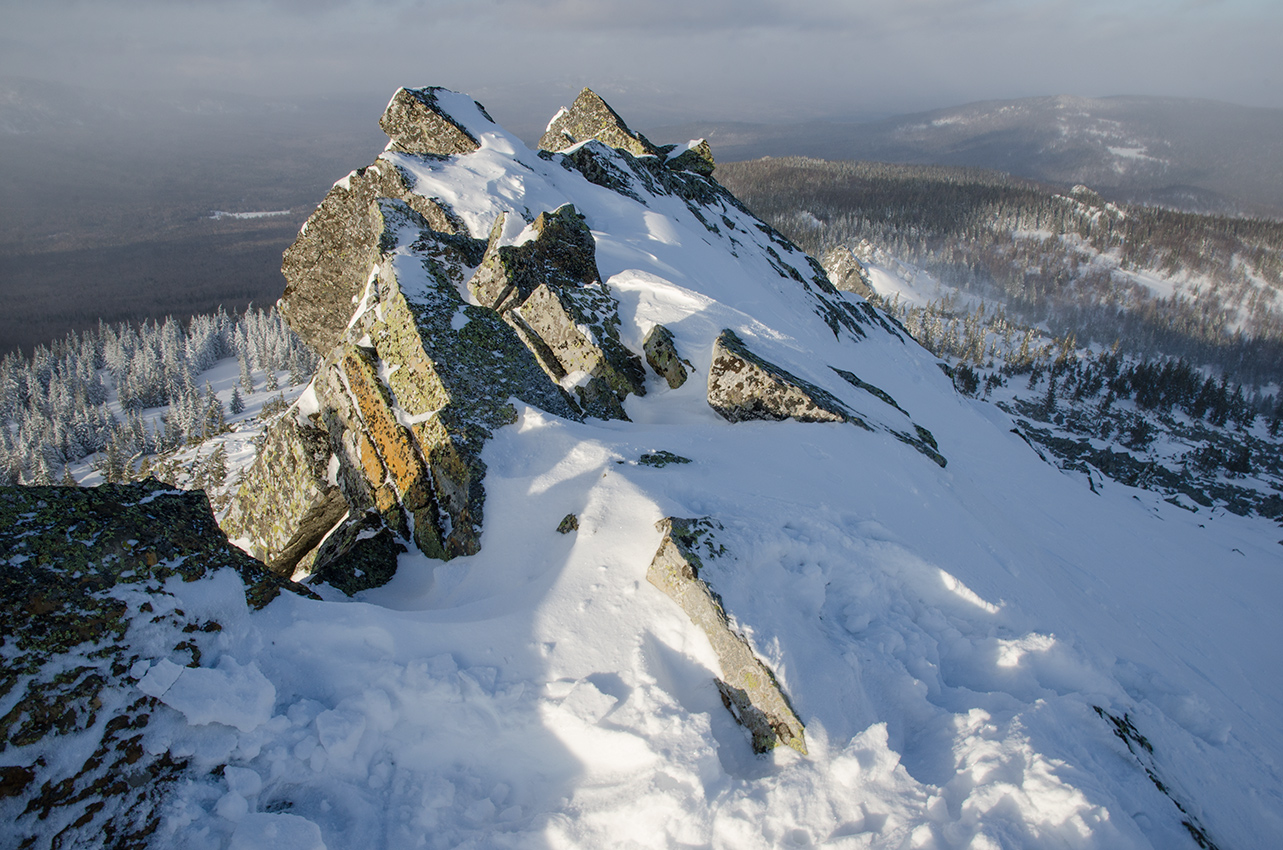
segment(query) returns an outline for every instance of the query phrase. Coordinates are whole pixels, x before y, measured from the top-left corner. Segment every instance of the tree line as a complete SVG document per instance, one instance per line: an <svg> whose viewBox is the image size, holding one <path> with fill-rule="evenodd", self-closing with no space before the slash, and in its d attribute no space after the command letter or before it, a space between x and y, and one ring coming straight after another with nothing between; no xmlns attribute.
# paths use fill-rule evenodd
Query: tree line
<svg viewBox="0 0 1283 850"><path fill-rule="evenodd" d="M137 324L105 324L35 349L29 358L16 351L0 358L0 484L74 483L69 465L98 453L98 467L108 481L126 478L135 460L205 439L226 429L226 410L209 385L200 388L197 377L221 359L237 357L241 378L229 402L233 416L244 409L242 395L256 391L253 373L263 374L263 389L276 391L279 371L288 371L291 384L308 381L317 359L274 310L248 309L242 314L217 313L195 316L185 324L172 318Z"/></svg>

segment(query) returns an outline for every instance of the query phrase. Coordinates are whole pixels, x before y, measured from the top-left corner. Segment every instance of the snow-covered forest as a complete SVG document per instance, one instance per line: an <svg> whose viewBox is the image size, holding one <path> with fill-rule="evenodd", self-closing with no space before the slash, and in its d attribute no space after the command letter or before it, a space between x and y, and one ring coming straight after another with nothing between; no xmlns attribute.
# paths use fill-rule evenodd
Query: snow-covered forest
<svg viewBox="0 0 1283 850"><path fill-rule="evenodd" d="M758 214L818 258L835 249L855 249L867 262L876 251L915 265L968 297L962 305L935 304L925 311L944 318L988 304L988 313L971 318L990 328L1007 314L1024 325L1044 325L1054 336L1074 335L1083 346L1093 343L1149 357L1177 357L1230 374L1231 380L1253 386L1283 381L1283 223L1265 219L1197 215L1161 208L1107 203L1086 186L1066 192L999 173L973 169L827 161L794 157L719 165L718 178Z"/></svg>
<svg viewBox="0 0 1283 850"><path fill-rule="evenodd" d="M104 481L128 479L154 456L225 431L227 415L241 413L245 396L256 391L256 377L260 388L274 393L282 381L295 385L307 382L315 365L315 355L290 331L276 311L251 308L240 314L217 313L197 316L185 324L172 319L135 325L105 325L35 349L29 357L16 351L0 361L0 484L75 483L72 467L89 456ZM241 378L227 399L220 399L199 377L222 359L237 359Z"/></svg>

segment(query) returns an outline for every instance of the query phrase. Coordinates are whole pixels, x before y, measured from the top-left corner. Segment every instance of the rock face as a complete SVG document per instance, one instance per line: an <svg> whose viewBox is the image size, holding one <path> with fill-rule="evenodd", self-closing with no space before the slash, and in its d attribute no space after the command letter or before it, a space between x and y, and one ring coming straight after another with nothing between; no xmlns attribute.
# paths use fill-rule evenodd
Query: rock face
<svg viewBox="0 0 1283 850"><path fill-rule="evenodd" d="M677 351L672 333L662 325L655 325L647 334L643 343L647 361L656 374L664 378L671 389L677 389L684 384L688 376L687 368L690 364L681 358Z"/></svg>
<svg viewBox="0 0 1283 850"><path fill-rule="evenodd" d="M484 466L479 452L493 429L516 420L513 398L564 418L627 418L621 402L646 390L641 359L620 342L618 306L595 265L595 241L582 216L570 204L542 212L530 221L528 238L504 240L505 215L494 222L488 242L473 238L446 201L419 192L406 166L477 151L479 127L493 126L482 106L442 89L401 89L393 98L380 124L391 138L390 153L335 185L284 256L287 287L279 306L290 325L323 356L306 401L274 424L222 522L232 537L283 576L315 576L351 593L387 580L405 544L442 560L479 551L484 511ZM622 143L627 128L620 122L607 136ZM615 114L602 104L593 121Z"/></svg>
<svg viewBox="0 0 1283 850"><path fill-rule="evenodd" d="M595 139L611 147L625 150L635 156L654 155L660 150L643 136L630 130L620 116L596 94L585 87L569 109L562 108L550 123L538 144L541 149L549 151L562 151L587 140Z"/></svg>
<svg viewBox="0 0 1283 850"><path fill-rule="evenodd" d="M183 778L184 761L146 750L141 743L158 700L134 687L127 675L140 660L161 653L183 665L196 666L220 624L177 611L162 584L173 576L187 583L230 568L244 584L247 602L262 608L284 589L309 592L276 577L232 545L218 529L204 493L173 491L155 481L93 488L35 487L0 488L0 548L10 559L0 578L0 628L5 654L0 693L6 711L0 719L0 750L6 766L0 769L0 815L15 846L78 846L76 836L92 836L96 846L141 847L160 822L159 806L170 784Z"/></svg>
<svg viewBox="0 0 1283 850"><path fill-rule="evenodd" d="M849 422L868 427L832 394L800 378L752 353L734 331L727 329L721 333L714 344L713 357L708 378L708 403L721 416L731 422L759 419L775 420L792 419L807 422Z"/></svg>
<svg viewBox="0 0 1283 850"><path fill-rule="evenodd" d="M717 683L724 703L739 723L750 731L755 752L763 753L783 743L806 754L804 729L770 669L758 659L745 639L731 628L719 597L699 575L704 558L716 558L725 552L712 536L719 526L711 519L683 519L670 517L660 521L657 526L664 536L647 573L648 581L673 599L707 636L719 659L723 677Z"/></svg>

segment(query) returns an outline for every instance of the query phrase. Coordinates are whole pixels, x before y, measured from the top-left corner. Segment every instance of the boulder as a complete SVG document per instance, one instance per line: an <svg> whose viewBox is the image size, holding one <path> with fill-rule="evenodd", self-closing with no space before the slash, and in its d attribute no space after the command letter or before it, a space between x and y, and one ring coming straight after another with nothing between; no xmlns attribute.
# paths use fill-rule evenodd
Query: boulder
<svg viewBox="0 0 1283 850"><path fill-rule="evenodd" d="M848 422L868 427L831 393L804 380L752 353L733 330L723 330L715 342L708 380L708 404L721 416L731 422L759 419L774 420L794 419L805 422Z"/></svg>
<svg viewBox="0 0 1283 850"><path fill-rule="evenodd" d="M665 379L671 389L676 389L684 384L688 376L687 370L688 362L683 360L677 352L673 335L665 326L657 324L651 328L644 339L643 346L647 362L655 373Z"/></svg>
<svg viewBox="0 0 1283 850"><path fill-rule="evenodd" d="M708 638L719 660L722 675L717 684L724 703L738 722L750 731L754 752L763 753L783 743L806 755L804 728L771 670L757 658L746 639L731 628L720 598L700 575L704 558L717 558L726 552L712 537L722 526L709 518L687 519L668 517L656 524L663 537L647 573L647 580L675 601Z"/></svg>
<svg viewBox="0 0 1283 850"><path fill-rule="evenodd" d="M556 152L563 151L589 139L596 139L611 147L623 149L636 156L654 155L658 153L658 148L642 135L631 131L621 117L601 98L589 89L585 87L569 109L563 108L553 117L537 146L544 150Z"/></svg>
<svg viewBox="0 0 1283 850"><path fill-rule="evenodd" d="M454 117L438 106L438 95L448 91L437 87L400 88L393 96L380 120L380 126L391 140L390 148L401 153L445 156L471 153L480 147L479 140ZM493 123L481 107L480 112Z"/></svg>

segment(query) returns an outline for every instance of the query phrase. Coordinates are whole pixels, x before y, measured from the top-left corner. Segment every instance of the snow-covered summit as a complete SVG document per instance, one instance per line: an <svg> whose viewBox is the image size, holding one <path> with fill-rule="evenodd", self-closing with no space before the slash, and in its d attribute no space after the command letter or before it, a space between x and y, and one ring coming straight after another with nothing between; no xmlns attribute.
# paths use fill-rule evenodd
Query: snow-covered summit
<svg viewBox="0 0 1283 850"><path fill-rule="evenodd" d="M268 434L224 525L275 572L307 583L322 599L287 593L251 612L239 577L212 568L200 580L157 582L147 608L196 623L180 646L142 614L144 597L129 589L130 628L116 645L120 681L100 686L149 708L133 745L176 766L146 834L155 845L198 847L1120 847L1266 847L1283 829L1283 694L1277 530L1257 518L1195 515L1141 490L1088 484L1042 461L996 407L958 395L935 359L862 298L835 290L820 266L752 215L683 151L633 152L600 137L630 131L610 108L560 113L552 128L576 128L558 150L530 150L464 95L424 88L397 92L384 119L394 144L331 191L287 255L282 311L325 358L311 388ZM20 808L65 767L25 744L2 753L29 780L0 809L37 841L53 842L45 820ZM54 806L73 843L93 844L97 824L84 799Z"/></svg>

